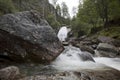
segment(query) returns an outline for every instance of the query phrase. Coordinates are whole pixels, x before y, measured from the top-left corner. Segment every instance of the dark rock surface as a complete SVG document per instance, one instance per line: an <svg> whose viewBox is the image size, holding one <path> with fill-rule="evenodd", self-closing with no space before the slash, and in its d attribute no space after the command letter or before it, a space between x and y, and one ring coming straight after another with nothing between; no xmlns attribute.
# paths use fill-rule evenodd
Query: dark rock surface
<svg viewBox="0 0 120 80"><path fill-rule="evenodd" d="M94 39L90 37L83 36L83 37L78 38L80 39L76 39L70 40L72 41L68 43L70 43L74 46L80 48L81 51L86 51L94 55L95 52L94 51L97 47L98 43L99 43L97 39Z"/></svg>
<svg viewBox="0 0 120 80"><path fill-rule="evenodd" d="M92 55L88 52L82 52L82 54L79 54L81 60L82 59L84 61L91 61L95 62L95 60L94 60Z"/></svg>
<svg viewBox="0 0 120 80"><path fill-rule="evenodd" d="M94 55L92 56L96 56L97 53L97 56L110 57L119 57L120 55L120 40L115 39L110 37L103 36L93 37L95 36L91 37L87 37L82 39L76 39L72 40L71 44L76 47L80 48L82 52L83 51L86 51L92 54ZM100 46L101 42L103 44L109 44L107 46L101 45ZM108 46L113 46L111 48Z"/></svg>
<svg viewBox="0 0 120 80"><path fill-rule="evenodd" d="M92 54L94 54L95 53L93 48L91 46L83 45L79 45L80 50L82 51L86 51Z"/></svg>
<svg viewBox="0 0 120 80"><path fill-rule="evenodd" d="M100 57L100 56L105 57L116 57L120 56L119 51L116 47L107 43L99 43L99 44L95 52L96 52L96 55Z"/></svg>
<svg viewBox="0 0 120 80"><path fill-rule="evenodd" d="M55 33L51 27L49 25L46 20L42 19L40 15L40 14L35 11L23 11L25 12L21 12L13 14L8 14L0 17L0 55L3 55L9 57L11 61L12 60L18 62L31 62L47 63L53 60L63 51L63 47L61 43L58 39Z"/></svg>
<svg viewBox="0 0 120 80"><path fill-rule="evenodd" d="M62 42L62 43L64 46L68 46L69 44L69 42Z"/></svg>

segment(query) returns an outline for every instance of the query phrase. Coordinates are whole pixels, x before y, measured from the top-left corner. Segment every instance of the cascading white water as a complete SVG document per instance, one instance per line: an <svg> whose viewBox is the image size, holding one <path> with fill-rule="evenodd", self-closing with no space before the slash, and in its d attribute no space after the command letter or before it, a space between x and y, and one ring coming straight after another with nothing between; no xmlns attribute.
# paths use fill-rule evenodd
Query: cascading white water
<svg viewBox="0 0 120 80"><path fill-rule="evenodd" d="M58 35L57 35L60 41L65 41L66 37L67 39L68 30L66 26L62 26L64 27L61 27L58 33Z"/></svg>
<svg viewBox="0 0 120 80"><path fill-rule="evenodd" d="M66 46L65 49L56 60L51 63L53 67L59 70L64 70L69 71L67 70L73 71L84 70L82 69L87 70L85 69L99 70L108 69L106 68L110 67L120 70L120 59L118 58L110 58L96 57L94 58L95 62L91 61L83 61L80 56L79 54L82 54L81 50L78 48L71 46Z"/></svg>

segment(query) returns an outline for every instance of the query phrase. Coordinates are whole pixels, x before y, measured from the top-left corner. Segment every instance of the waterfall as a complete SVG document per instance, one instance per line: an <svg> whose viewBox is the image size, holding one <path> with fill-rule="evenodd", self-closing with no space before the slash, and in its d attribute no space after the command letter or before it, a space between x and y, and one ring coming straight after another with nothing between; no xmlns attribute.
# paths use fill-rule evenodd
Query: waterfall
<svg viewBox="0 0 120 80"><path fill-rule="evenodd" d="M56 60L51 63L51 65L55 68L59 70L68 70L72 71L70 70L76 71L86 69L84 70L89 69L95 70L98 69L96 70L102 69L100 70L107 69L108 69L108 67L114 68L115 69L120 70L120 58L116 58L100 57L92 57L92 55L91 54L86 52L82 52L79 48L74 47L70 45L69 46L65 46L65 50L58 56ZM61 27L59 31L57 37L58 35L58 37L61 42L62 42L63 40L64 42L67 37L67 35L70 30L65 26Z"/></svg>
<svg viewBox="0 0 120 80"><path fill-rule="evenodd" d="M70 30L70 28L69 30L66 26L62 26L64 27L61 27L59 31L57 37L58 35L58 37L61 42L62 42L63 40L64 42L67 37L67 35Z"/></svg>

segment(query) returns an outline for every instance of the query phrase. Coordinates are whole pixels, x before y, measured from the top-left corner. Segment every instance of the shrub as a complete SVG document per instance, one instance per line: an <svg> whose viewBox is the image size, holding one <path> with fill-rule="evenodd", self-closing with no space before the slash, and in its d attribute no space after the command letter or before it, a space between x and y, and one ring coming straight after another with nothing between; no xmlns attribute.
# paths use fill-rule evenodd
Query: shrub
<svg viewBox="0 0 120 80"><path fill-rule="evenodd" d="M15 12L15 8L13 3L12 0L0 0L0 13L2 14L11 13Z"/></svg>

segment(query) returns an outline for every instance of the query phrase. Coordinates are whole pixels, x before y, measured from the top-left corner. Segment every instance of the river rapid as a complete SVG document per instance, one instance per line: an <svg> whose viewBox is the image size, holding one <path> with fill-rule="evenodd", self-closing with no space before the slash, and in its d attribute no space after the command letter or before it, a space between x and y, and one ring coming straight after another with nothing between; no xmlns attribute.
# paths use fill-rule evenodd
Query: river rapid
<svg viewBox="0 0 120 80"><path fill-rule="evenodd" d="M52 61L50 65L33 64L29 64L19 65L16 65L20 68L21 72L25 73L27 75L45 74L54 74L55 72L62 71L74 71L89 70L104 70L109 69L109 67L116 69L120 71L120 58L115 58L99 57L94 57L92 58L96 61L95 62L87 60L88 61L83 61L79 55L77 55L82 53L82 51L78 48L74 47L70 45L69 46L65 46L65 49L53 62Z"/></svg>
<svg viewBox="0 0 120 80"><path fill-rule="evenodd" d="M118 58L114 58L100 57L94 57L92 58L96 61L95 62L91 61L84 61L80 58L82 57L77 54L81 54L83 52L78 48L74 47L70 45L68 46L66 46L64 51L63 52L56 60L52 62L52 64L56 69L61 70L70 70L74 71L83 70L90 69L94 70L105 69L108 67L111 67L115 69L120 70L120 59Z"/></svg>

